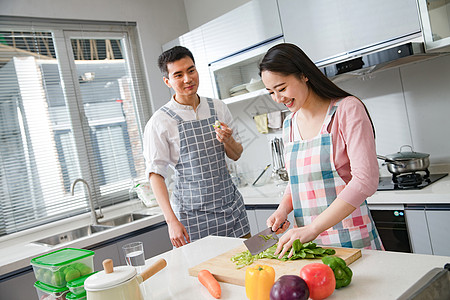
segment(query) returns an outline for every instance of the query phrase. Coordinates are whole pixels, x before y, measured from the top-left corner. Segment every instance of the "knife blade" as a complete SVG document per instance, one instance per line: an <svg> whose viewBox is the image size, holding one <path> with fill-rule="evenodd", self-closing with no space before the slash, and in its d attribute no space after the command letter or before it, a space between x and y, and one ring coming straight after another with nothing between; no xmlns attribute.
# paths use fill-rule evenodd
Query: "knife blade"
<svg viewBox="0 0 450 300"><path fill-rule="evenodd" d="M244 243L248 250L250 251L251 255L256 255L267 249L271 247L277 243L279 239L276 233L275 233L270 227L256 234L250 238L244 241ZM286 221L281 224L279 228L282 228Z"/></svg>

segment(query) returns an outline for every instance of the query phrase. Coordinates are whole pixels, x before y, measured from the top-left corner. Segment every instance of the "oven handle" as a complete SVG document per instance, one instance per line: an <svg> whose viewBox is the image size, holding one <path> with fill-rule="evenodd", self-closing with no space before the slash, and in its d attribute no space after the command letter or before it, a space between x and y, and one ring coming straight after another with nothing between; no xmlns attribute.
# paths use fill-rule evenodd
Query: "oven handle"
<svg viewBox="0 0 450 300"><path fill-rule="evenodd" d="M405 210L419 210L438 211L446 211L450 210L450 205L448 204L441 204L443 205L437 204L420 204L422 205L414 204L405 204L404 207Z"/></svg>

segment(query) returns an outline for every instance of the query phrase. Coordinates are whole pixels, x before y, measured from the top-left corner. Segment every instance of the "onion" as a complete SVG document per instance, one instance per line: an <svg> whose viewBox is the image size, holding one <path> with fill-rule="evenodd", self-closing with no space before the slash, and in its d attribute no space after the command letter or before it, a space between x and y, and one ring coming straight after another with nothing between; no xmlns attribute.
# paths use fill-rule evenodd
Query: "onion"
<svg viewBox="0 0 450 300"><path fill-rule="evenodd" d="M271 289L270 296L270 300L307 300L309 297L309 290L307 285L305 281L300 277L296 275L284 275L279 278L274 284Z"/></svg>

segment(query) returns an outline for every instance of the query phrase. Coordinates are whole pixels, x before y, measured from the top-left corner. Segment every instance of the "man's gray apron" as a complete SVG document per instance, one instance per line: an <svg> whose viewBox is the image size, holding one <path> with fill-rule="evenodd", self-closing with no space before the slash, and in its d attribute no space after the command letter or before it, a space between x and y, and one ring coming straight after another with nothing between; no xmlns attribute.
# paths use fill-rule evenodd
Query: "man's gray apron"
<svg viewBox="0 0 450 300"><path fill-rule="evenodd" d="M174 213L187 230L191 241L211 235L234 237L242 237L250 232L248 220L242 196L233 183L227 169L223 144L217 140L213 125L217 119L215 108L212 100L208 98L207 101L211 115L208 119L186 121L170 109L164 107L160 108L176 121L180 137L180 156L175 168L175 189L172 195L171 202Z"/></svg>

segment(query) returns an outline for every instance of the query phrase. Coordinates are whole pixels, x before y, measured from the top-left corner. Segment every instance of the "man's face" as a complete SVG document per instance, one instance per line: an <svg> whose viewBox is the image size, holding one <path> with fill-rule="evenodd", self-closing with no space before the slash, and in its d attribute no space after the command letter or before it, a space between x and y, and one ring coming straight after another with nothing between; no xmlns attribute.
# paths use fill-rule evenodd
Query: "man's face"
<svg viewBox="0 0 450 300"><path fill-rule="evenodd" d="M167 64L168 78L164 77L163 79L166 85L174 90L177 98L180 98L193 95L196 95L198 88L199 80L199 76L196 68L194 63L190 57L185 57L172 63Z"/></svg>

